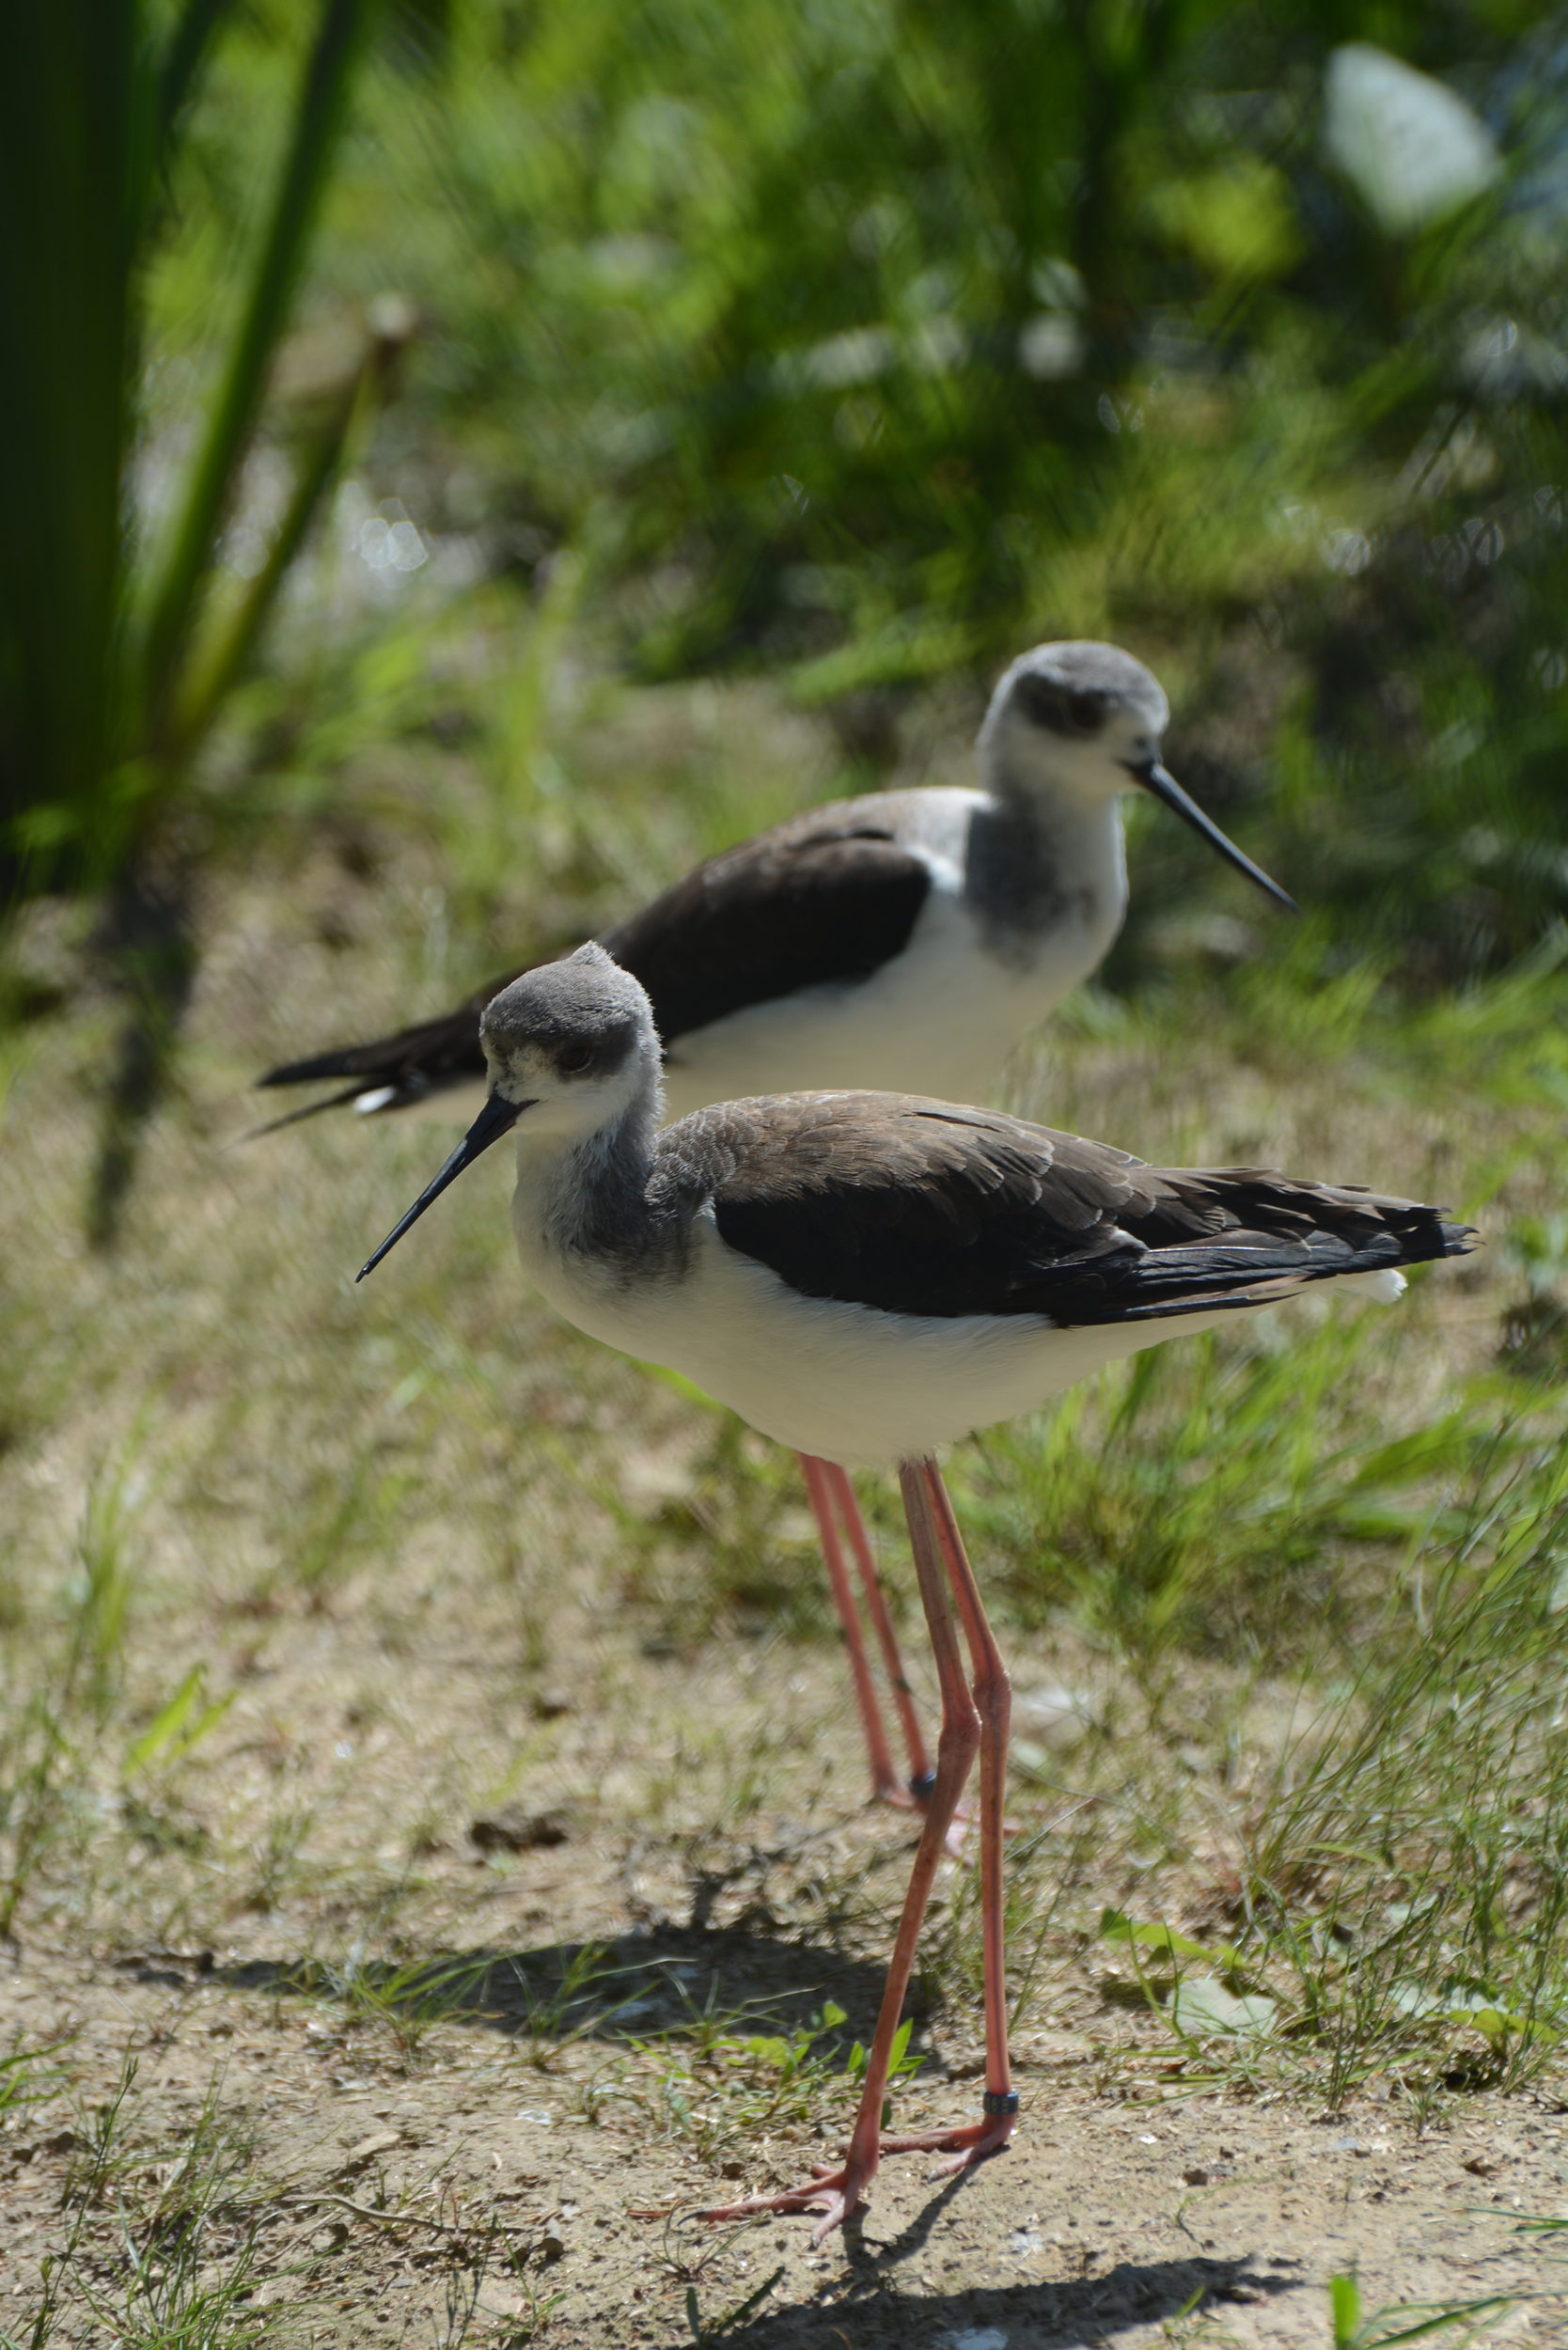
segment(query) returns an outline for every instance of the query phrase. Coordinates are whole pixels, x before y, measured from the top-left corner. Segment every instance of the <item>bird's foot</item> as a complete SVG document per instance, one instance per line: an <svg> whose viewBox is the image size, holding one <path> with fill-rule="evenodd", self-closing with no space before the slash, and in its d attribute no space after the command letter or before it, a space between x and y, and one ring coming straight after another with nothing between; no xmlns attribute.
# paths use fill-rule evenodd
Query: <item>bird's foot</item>
<svg viewBox="0 0 1568 2350"><path fill-rule="evenodd" d="M864 2207L882 2155L911 2152L937 2152L949 2156L928 2175L940 2179L959 2172L1005 2149L1011 2138L1019 2108L1016 2092L998 2095L987 2092L987 2102L1004 2107L977 2122L936 2132L877 2138L868 2158L852 2140L841 2168L815 2164L809 2183L699 2212L696 2217L713 2223L812 2211L821 2214L810 2241L816 2249L827 2236Z"/></svg>
<svg viewBox="0 0 1568 2350"><path fill-rule="evenodd" d="M955 2126L949 2130L881 2138L880 2153L933 2152L949 2154L949 2159L935 2166L929 2175L933 2180L951 2176L1007 2148L1016 2123L1018 2105L1016 2092L1010 2092L1000 2101L1006 2109L996 2112L988 2111L981 2122Z"/></svg>
<svg viewBox="0 0 1568 2350"><path fill-rule="evenodd" d="M821 2215L810 2240L816 2249L832 2232L865 2207L865 2192L877 2168L875 2155L868 2166L856 2161L853 2151L840 2168L814 2164L812 2180L798 2186L742 2200L732 2204L702 2210L696 2217L706 2221L722 2222L763 2216L815 2212Z"/></svg>

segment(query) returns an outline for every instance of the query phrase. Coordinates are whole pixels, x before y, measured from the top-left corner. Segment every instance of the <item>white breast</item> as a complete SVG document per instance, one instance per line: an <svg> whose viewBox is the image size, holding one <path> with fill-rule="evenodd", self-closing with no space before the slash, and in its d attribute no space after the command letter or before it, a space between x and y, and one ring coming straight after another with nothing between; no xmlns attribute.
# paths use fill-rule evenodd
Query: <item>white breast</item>
<svg viewBox="0 0 1568 2350"><path fill-rule="evenodd" d="M618 1280L597 1261L556 1254L542 1246L536 1206L521 1184L513 1218L524 1269L555 1309L586 1332L635 1356L681 1371L778 1443L850 1465L923 1457L982 1427L1036 1407L1106 1363L1170 1338L1213 1327L1225 1311L1066 1331L1037 1316L943 1318L894 1315L855 1305L804 1298L764 1266L726 1246L710 1213L696 1219L686 1267L679 1278Z"/></svg>
<svg viewBox="0 0 1568 2350"><path fill-rule="evenodd" d="M865 979L830 982L746 1008L676 1039L666 1066L666 1122L713 1103L760 1094L824 1089L885 1090L964 1102L992 1096L1008 1056L1102 960L1124 918L1127 890L1121 823L1114 799L1079 810L1062 805L1053 819L1068 896L1062 917L1039 933L1001 935L964 892L964 860L973 815L992 803L968 788L933 788L909 793L899 828L900 844L927 864L933 885L903 950ZM484 1105L486 1084L477 1079L434 1093L399 1114L467 1125ZM384 1105L389 1088L362 1095L357 1106L368 1111Z"/></svg>
<svg viewBox="0 0 1568 2350"><path fill-rule="evenodd" d="M913 794L918 821L901 830L901 843L926 862L933 883L904 950L865 979L827 983L739 1011L675 1040L666 1069L667 1114L671 1120L712 1103L755 1094L825 1089L871 1089L973 1103L993 1093L1008 1055L1102 959L1122 919L1127 893L1120 818L1112 801L1088 813L1069 850L1080 893L1060 923L1026 940L998 937L964 893L964 856L972 815L988 803L979 791L934 790Z"/></svg>

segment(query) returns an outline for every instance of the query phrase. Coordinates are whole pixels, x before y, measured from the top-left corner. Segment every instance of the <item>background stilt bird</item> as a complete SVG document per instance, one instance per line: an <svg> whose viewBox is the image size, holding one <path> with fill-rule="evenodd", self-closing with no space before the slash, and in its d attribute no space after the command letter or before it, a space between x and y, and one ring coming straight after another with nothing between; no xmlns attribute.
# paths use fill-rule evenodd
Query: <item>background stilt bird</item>
<svg viewBox="0 0 1568 2350"><path fill-rule="evenodd" d="M873 794L811 810L713 857L598 941L646 989L662 1045L666 1112L673 1118L728 1097L827 1086L902 1090L964 1100L990 1090L1010 1050L1100 963L1121 926L1128 896L1120 797L1141 789L1171 807L1281 906L1293 901L1220 832L1165 769L1159 753L1169 707L1152 673L1119 647L1090 641L1042 645L1015 660L996 687L978 740L980 788L925 787ZM270 1087L347 1077L340 1090L292 1117L350 1103L368 1115L404 1111L468 1120L485 1098L480 1014L504 979L444 1017L384 1039L283 1065L260 1081ZM842 1524L903 1731L909 1787L922 1799L933 1773L852 1486L840 1465L803 1457L808 1493L817 1522L877 1794L907 1803L882 1721L839 1530Z"/></svg>

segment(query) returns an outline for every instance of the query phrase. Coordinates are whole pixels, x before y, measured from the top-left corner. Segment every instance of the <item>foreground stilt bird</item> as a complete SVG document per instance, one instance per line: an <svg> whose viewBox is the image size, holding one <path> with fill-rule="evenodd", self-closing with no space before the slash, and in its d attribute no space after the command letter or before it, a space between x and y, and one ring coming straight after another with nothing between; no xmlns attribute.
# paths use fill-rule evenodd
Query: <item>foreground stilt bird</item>
<svg viewBox="0 0 1568 2350"><path fill-rule="evenodd" d="M1007 2145L1019 2104L1009 2066L1002 1937L1002 1841L1010 1688L933 1455L976 1426L1028 1410L1113 1359L1267 1305L1312 1281L1337 1281L1390 1301L1403 1288L1403 1265L1464 1252L1469 1235L1429 1206L1251 1169L1157 1170L1117 1150L986 1111L918 1097L823 1091L736 1101L698 1111L662 1132L661 1053L647 993L602 949L593 946L517 979L482 1014L491 1090L468 1135L360 1274L362 1279L463 1169L507 1132L518 1132L512 1225L523 1268L558 1312L590 1335L692 1377L767 1435L819 1460L897 1463L943 1705L936 1767L847 2158L795 2187L708 2213L709 2218L819 2208L818 2241L858 2207L886 2151L944 2152L954 2170ZM987 2065L980 2120L923 2137L883 2139L880 2125L892 2047L931 1886L977 1750Z"/></svg>
<svg viewBox="0 0 1568 2350"><path fill-rule="evenodd" d="M1041 646L1014 662L996 689L978 744L981 788L920 788L870 795L811 810L713 858L598 942L646 988L662 1045L667 1116L740 1095L834 1085L969 1099L989 1092L1010 1050L1100 963L1121 925L1128 897L1119 796L1137 788L1161 800L1282 906L1293 903L1189 799L1160 761L1168 704L1150 670L1116 646L1082 641ZM261 1080L266 1087L347 1078L341 1089L293 1117L352 1102L363 1113L422 1112L468 1120L485 1098L479 1014L504 979L445 1017L385 1039L288 1064ZM851 1483L839 1465L802 1457L879 1794L905 1802L882 1723L836 1519L843 1524L908 1747L910 1787L923 1798L932 1774Z"/></svg>

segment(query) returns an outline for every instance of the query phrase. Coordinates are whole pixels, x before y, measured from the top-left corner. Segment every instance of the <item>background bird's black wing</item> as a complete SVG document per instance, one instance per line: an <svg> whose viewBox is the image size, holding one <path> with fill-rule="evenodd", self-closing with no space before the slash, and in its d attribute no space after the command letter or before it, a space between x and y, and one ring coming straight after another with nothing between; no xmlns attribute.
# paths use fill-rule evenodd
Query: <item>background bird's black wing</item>
<svg viewBox="0 0 1568 2350"><path fill-rule="evenodd" d="M392 1087L395 1095L388 1107L404 1106L446 1087L486 1077L486 1065L479 1039L479 1018L489 1000L530 966L523 966L475 992L452 1011L379 1040L329 1051L271 1070L258 1082L267 1088L334 1078L353 1080L346 1091L309 1107L325 1108L376 1088Z"/></svg>
<svg viewBox="0 0 1568 2350"><path fill-rule="evenodd" d="M888 822L853 802L808 814L710 859L627 920L600 934L600 943L647 988L664 1043L729 1013L821 982L865 978L903 948L931 885L925 863L898 847ZM385 1109L406 1107L451 1085L484 1079L486 1065L479 1039L479 1017L491 998L532 965L525 965L477 991L452 1011L384 1038L323 1053L273 1069L259 1081L265 1088L336 1078L351 1081L346 1089L294 1115L333 1107L368 1090L391 1088Z"/></svg>
<svg viewBox="0 0 1568 2350"><path fill-rule="evenodd" d="M629 919L602 933L600 943L647 988L665 1044L733 1012L820 983L866 978L904 948L932 883L927 866L898 844L889 820L853 801L795 819L704 863Z"/></svg>
<svg viewBox="0 0 1568 2350"><path fill-rule="evenodd" d="M801 1293L923 1316L1034 1313L1069 1326L1170 1316L1236 1301L1268 1284L1373 1271L1462 1251L1465 1234L1430 1208L1361 1191L1312 1184L1254 1169L1159 1171L1106 1147L989 1113L883 1096L823 1094L771 1106L730 1104L683 1123L713 1129L714 1216L726 1243L768 1265Z"/></svg>

